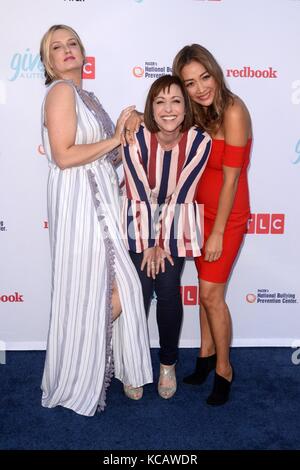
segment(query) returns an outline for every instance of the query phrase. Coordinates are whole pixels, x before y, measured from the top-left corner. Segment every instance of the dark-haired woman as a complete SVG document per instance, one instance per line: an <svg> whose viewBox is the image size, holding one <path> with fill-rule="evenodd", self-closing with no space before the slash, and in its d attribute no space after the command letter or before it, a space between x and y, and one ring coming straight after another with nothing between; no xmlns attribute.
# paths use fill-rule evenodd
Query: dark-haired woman
<svg viewBox="0 0 300 470"><path fill-rule="evenodd" d="M143 122L135 136L134 143L123 147L123 160L125 176L125 195L122 216L125 238L132 259L139 275L143 290L145 309L148 312L151 299L154 291L157 297L157 317L160 345L160 376L158 386L158 392L161 398L170 399L176 391L175 365L178 357L178 344L183 312L180 290L180 279L185 257L189 256L200 257L201 235L200 210L195 201L197 186L202 175L210 152L211 142L209 135L200 128L193 125L194 119L189 98L185 88L178 77L167 75L159 78L152 84L147 97Z"/></svg>
<svg viewBox="0 0 300 470"><path fill-rule="evenodd" d="M206 401L211 405L222 405L228 401L233 375L233 370L229 357L232 330L230 313L225 300L225 293L228 279L234 262L241 246L250 214L247 174L252 137L251 120L246 106L240 98L232 93L226 86L222 70L213 55L205 48L196 43L180 50L173 61L173 73L181 78L192 101L196 124L204 128L212 137L212 149L206 169L200 181L197 194L197 200L204 205L204 256L196 259L200 290L200 306L201 346L194 373L183 380L187 383L202 384L210 372L216 368L213 391Z"/></svg>

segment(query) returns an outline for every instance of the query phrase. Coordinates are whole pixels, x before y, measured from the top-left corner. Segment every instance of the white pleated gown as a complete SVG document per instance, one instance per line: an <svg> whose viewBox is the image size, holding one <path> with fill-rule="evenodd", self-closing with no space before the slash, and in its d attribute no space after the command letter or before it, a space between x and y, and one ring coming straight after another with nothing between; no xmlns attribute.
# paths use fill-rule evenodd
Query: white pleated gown
<svg viewBox="0 0 300 470"><path fill-rule="evenodd" d="M152 372L147 325L139 279L119 231L120 210L118 182L115 171L109 158L103 157L93 163L63 170L56 166L52 158L46 127L42 125L43 143L50 167L48 183L48 210L52 267L51 313L45 365L42 383L42 405L50 408L59 405L69 408L82 415L91 416L97 409L104 410L106 403L106 391L113 373L121 382L137 387L152 382ZM107 137L103 128L91 111L84 103L72 83L68 82L73 87L76 100L77 123L76 144L84 144L96 142ZM112 324L111 290L115 278L118 287L122 308L121 316ZM44 123L44 110L41 117Z"/></svg>

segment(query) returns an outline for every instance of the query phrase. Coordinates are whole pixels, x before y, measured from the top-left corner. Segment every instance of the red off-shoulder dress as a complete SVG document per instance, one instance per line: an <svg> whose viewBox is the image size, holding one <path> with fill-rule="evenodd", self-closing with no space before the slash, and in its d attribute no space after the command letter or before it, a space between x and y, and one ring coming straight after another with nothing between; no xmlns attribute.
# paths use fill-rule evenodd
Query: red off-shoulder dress
<svg viewBox="0 0 300 470"><path fill-rule="evenodd" d="M198 277L204 280L217 283L225 283L229 276L234 262L244 237L250 213L249 194L247 176L247 170L249 163L251 144L252 140L250 138L245 147L232 146L228 144L223 140L213 139L212 144L212 148L206 168L200 180L197 192L197 202L204 205L204 246L202 252L202 256L195 258L196 267L198 272ZM212 230L217 212L218 204L223 181L223 165L231 167L236 167L241 168L236 194L232 209L227 222L223 238L223 248L221 257L217 261L209 262L204 260L205 252L205 243Z"/></svg>

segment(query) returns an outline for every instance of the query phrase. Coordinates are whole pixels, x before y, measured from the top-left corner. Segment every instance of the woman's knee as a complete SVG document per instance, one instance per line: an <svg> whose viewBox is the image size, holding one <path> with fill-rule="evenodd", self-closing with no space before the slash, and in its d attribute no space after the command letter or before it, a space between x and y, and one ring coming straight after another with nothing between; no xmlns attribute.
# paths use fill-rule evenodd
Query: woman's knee
<svg viewBox="0 0 300 470"><path fill-rule="evenodd" d="M157 286L155 290L157 298L157 301L161 301L166 302L172 304L175 302L180 302L181 300L180 285L176 283L176 285L171 285Z"/></svg>
<svg viewBox="0 0 300 470"><path fill-rule="evenodd" d="M212 286L208 287L207 286L203 287L200 286L200 306L202 305L207 312L213 308L216 308L221 307L224 303L225 305L224 293L223 289L221 289L217 287Z"/></svg>
<svg viewBox="0 0 300 470"><path fill-rule="evenodd" d="M112 306L113 320L115 320L121 314L122 310L121 299L120 301L119 291L117 286L116 283L115 283L112 288Z"/></svg>

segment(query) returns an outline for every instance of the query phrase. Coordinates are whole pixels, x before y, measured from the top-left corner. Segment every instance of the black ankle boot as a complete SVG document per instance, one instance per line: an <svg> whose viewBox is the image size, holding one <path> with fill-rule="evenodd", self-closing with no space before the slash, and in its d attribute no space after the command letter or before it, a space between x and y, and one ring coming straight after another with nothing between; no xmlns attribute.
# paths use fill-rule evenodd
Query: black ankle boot
<svg viewBox="0 0 300 470"><path fill-rule="evenodd" d="M206 402L208 405L217 406L225 404L229 399L231 385L233 381L234 377L234 372L232 369L232 378L231 382L230 382L226 379L215 372L214 383L212 392L207 399Z"/></svg>
<svg viewBox="0 0 300 470"><path fill-rule="evenodd" d="M216 354L206 357L197 357L197 359L196 366L194 371L191 375L184 377L183 382L187 384L198 385L202 384L206 379L211 371L216 368Z"/></svg>

